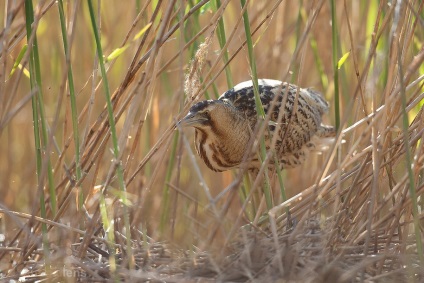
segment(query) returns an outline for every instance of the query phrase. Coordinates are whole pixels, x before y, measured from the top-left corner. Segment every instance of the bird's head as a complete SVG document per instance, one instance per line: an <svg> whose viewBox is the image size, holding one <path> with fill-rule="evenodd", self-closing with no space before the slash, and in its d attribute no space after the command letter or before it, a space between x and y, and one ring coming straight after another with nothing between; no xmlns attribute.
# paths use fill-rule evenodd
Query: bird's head
<svg viewBox="0 0 424 283"><path fill-rule="evenodd" d="M184 127L190 126L203 129L217 126L230 116L235 110L231 103L226 100L206 100L197 103L191 107L187 115L181 120L177 124L177 126Z"/></svg>

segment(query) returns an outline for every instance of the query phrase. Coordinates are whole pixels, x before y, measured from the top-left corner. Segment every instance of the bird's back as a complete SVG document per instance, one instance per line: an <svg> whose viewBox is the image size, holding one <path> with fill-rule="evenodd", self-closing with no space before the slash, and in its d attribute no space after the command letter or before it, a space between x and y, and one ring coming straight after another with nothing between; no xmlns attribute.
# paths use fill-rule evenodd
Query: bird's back
<svg viewBox="0 0 424 283"><path fill-rule="evenodd" d="M277 132L278 134L275 146L276 152L281 155L292 153L302 149L321 128L321 116L328 111L328 103L323 99L319 93L313 90L298 88L297 86L275 80L262 79L258 81L260 98L266 114L271 110L272 111L268 125L269 130L265 135L265 139L269 148L271 140L269 134L273 135ZM252 81L247 81L237 85L220 96L219 100L226 100L239 110L248 120L253 131L257 120L257 115Z"/></svg>

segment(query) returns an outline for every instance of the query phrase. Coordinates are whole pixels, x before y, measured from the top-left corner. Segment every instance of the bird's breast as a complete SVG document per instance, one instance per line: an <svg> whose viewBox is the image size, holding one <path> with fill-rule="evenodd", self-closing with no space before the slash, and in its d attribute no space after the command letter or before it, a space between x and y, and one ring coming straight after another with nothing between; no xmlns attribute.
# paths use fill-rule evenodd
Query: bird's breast
<svg viewBox="0 0 424 283"><path fill-rule="evenodd" d="M231 144L226 144L226 141L219 138L212 134L200 129L196 129L195 134L195 146L197 151L199 155L205 163L211 170L219 172L228 170L238 166L242 160L239 153L240 148L231 148Z"/></svg>

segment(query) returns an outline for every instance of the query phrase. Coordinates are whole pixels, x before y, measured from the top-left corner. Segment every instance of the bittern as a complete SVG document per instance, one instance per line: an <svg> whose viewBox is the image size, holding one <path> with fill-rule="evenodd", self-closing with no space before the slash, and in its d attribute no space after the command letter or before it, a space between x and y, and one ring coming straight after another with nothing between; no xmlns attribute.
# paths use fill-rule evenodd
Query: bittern
<svg viewBox="0 0 424 283"><path fill-rule="evenodd" d="M216 100L209 100L201 101L192 106L186 116L177 124L182 127L190 126L195 128L195 147L200 157L211 170L219 172L239 167L246 161L247 169L258 169L261 165L257 154L252 151L252 139L259 140L254 134L258 118L252 81L246 81L239 84L224 93ZM328 112L328 105L319 92L311 89L300 88L294 85L275 80L259 79L259 95L265 114L270 114L267 123L267 128L264 133L265 148L274 150L281 168L290 168L295 167L303 163L311 151L322 145L323 140L335 136L335 130L332 126L328 126L321 123L323 114ZM272 146L272 140L275 135L274 141Z"/></svg>

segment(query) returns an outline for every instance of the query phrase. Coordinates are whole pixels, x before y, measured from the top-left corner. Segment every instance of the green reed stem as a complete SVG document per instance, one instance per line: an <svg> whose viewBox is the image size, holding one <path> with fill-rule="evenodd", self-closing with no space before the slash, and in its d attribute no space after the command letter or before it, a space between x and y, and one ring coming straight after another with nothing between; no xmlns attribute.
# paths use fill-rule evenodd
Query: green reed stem
<svg viewBox="0 0 424 283"><path fill-rule="evenodd" d="M103 57L103 53L99 34L93 7L92 0L87 0L93 32L95 39L97 54L99 59L99 63L100 67L107 107L109 124L111 131L111 136L113 147L113 153L117 168L117 174L119 186L120 190L125 193L120 194L123 204L123 213L124 223L126 235L127 247L127 256L129 260L131 270L134 266L132 253L131 240L130 224L127 204L128 204L124 179L122 165L120 158L119 148L114 115L109 86L108 80L104 63Z"/></svg>
<svg viewBox="0 0 424 283"><path fill-rule="evenodd" d="M220 45L220 47L222 50L226 43L226 38L224 22L222 17L221 17L218 22L217 33L218 40ZM228 64L229 58L228 54L228 50L226 50L223 55L223 61L225 66L226 64L225 71L227 83L228 88L232 88L234 86L231 73L230 65ZM215 0L214 2L215 6L215 10L219 10L218 9L221 5L221 1L219 0Z"/></svg>
<svg viewBox="0 0 424 283"><path fill-rule="evenodd" d="M36 165L38 177L41 179L43 155L42 151L47 151L46 150L48 141L48 137L47 122L45 116L44 102L42 93L41 72L40 62L38 48L38 44L36 34L31 35L37 31L32 29L32 25L34 22L34 15L32 1L26 0L25 5L26 22L27 38L28 42L30 41L32 36L34 36L33 41L32 48L29 48L30 52L30 57L29 61L30 69L30 82L32 90L37 89L36 93L32 98L33 114L34 132L36 151ZM53 170L50 159L50 155L46 152L45 153L45 158L47 158L47 174L50 198L51 209L53 216L56 215L57 208L55 188L53 178ZM41 210L41 216L46 218L45 201L43 188L39 188L40 192Z"/></svg>
<svg viewBox="0 0 424 283"><path fill-rule="evenodd" d="M337 131L340 126L340 105L339 88L339 84L338 61L338 40L336 14L336 5L335 0L330 0L331 4L332 29L332 57L333 61L334 81L334 92L335 114L335 125Z"/></svg>
<svg viewBox="0 0 424 283"><path fill-rule="evenodd" d="M67 72L70 97L71 107L71 112L73 131L75 150L76 174L76 180L77 184L81 177L80 150L80 144L78 124L78 117L76 99L72 68L70 57L70 53L68 44L67 35L65 16L63 5L63 0L58 0L58 6L61 28L63 44L66 58L66 65L68 68ZM82 207L84 200L83 192L84 191L80 190L78 204L80 209Z"/></svg>
<svg viewBox="0 0 424 283"><path fill-rule="evenodd" d="M265 112L260 98L258 80L257 72L256 68L256 64L253 47L253 41L251 36L250 23L247 8L243 14L243 18L246 37L246 41L248 49L248 53L250 66L252 78L254 92L256 109L258 114L258 117L261 122L265 117ZM265 183L264 192L267 205L269 209L273 207L272 201L269 177L268 174L265 174ZM260 155L262 162L266 157L266 149L265 144L264 137L261 137L260 146ZM244 8L246 4L246 0L240 0L242 8Z"/></svg>
<svg viewBox="0 0 424 283"><path fill-rule="evenodd" d="M45 117L43 96L42 95L41 72L36 33L36 29L33 29L34 19L34 12L32 2L31 0L25 0L25 6L26 28L29 53L30 84L31 90L36 90L36 94L32 98L32 102L34 133L34 138L36 158L36 169L39 187L38 190L40 194L40 213L41 217L47 219L47 214L45 202L44 186L40 186L42 183L43 151L45 151L48 139L47 130L47 123ZM52 168L50 160L50 156L47 152L44 157L47 158L47 164L48 184L49 188L51 209L53 216L56 214L56 198ZM46 274L50 274L50 246L48 236L48 229L46 224L42 222L41 226L44 257ZM30 43L32 39L32 49Z"/></svg>

